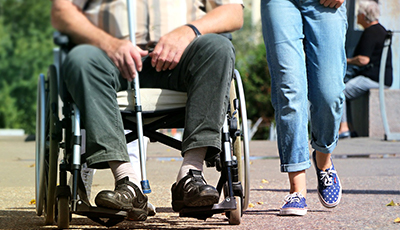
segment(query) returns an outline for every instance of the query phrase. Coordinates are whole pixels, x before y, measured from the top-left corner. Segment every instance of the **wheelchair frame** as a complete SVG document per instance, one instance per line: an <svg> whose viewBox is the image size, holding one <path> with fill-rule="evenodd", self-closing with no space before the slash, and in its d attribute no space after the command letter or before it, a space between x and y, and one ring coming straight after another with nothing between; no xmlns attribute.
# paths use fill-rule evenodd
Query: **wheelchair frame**
<svg viewBox="0 0 400 230"><path fill-rule="evenodd" d="M60 80L57 62L62 63L68 49L68 39L64 36L55 36L55 44L60 46L62 50L55 50L56 63L50 66L47 73L47 77L41 74L38 81L38 92L37 123L36 134L37 138L36 147L36 210L38 216L44 215L46 224L53 224L55 219L59 228L68 228L73 214L86 216L96 222L106 226L112 226L124 220L127 215L125 211L113 210L92 206L87 198L84 186L80 177L81 157L80 147L81 143L81 127L79 110L74 103L63 95L59 94L59 90L63 85ZM215 167L222 173L216 187L220 195L224 194L225 199L220 203L211 207L191 208L186 208L180 211L180 217L193 217L204 220L216 213L225 213L228 218L230 224L240 224L242 215L249 203L249 140L245 102L243 87L239 72L235 70L232 84L237 86L232 87L230 92L231 104L224 123L222 131L223 150L214 161L208 163L208 167ZM166 112L166 116L152 123L143 125L143 134L151 139L180 150L181 142L156 131L162 128L181 128L184 117L184 108ZM121 111L125 128L133 131L126 135L127 143L143 136L137 134L137 124L133 121L137 113L129 111ZM63 99L62 119L59 118L59 96ZM67 172L71 173L73 180L71 188L67 183ZM58 167L59 149L63 149L63 157ZM149 114L143 113L143 117L152 117L161 114ZM232 88L237 88L239 95L239 99L236 98L236 91ZM59 185L57 186L57 173Z"/></svg>

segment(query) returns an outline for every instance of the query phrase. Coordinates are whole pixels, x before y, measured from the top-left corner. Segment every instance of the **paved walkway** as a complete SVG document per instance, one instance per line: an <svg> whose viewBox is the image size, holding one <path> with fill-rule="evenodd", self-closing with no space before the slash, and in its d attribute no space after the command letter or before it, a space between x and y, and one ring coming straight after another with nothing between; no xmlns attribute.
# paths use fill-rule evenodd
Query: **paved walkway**
<svg viewBox="0 0 400 230"><path fill-rule="evenodd" d="M334 162L339 174L344 188L342 202L336 209L326 209L319 203L316 191L316 179L313 167L307 171L308 197L307 201L309 208L308 214L303 217L281 217L277 215L283 199L288 192L288 183L286 174L279 173L279 161L275 142L265 141L252 141L250 146L251 158L251 188L250 201L253 207L247 209L242 219L242 224L238 226L229 226L227 220L224 215L218 214L204 221L191 218L179 218L178 214L173 212L170 205L170 187L174 180L180 164L179 152L157 143L150 143L147 166L148 176L152 190L149 199L157 208L158 214L154 217L150 217L144 222L123 222L110 229L294 229L400 229L400 223L394 223L395 218L400 217L400 206L385 206L391 202L400 203L400 142L387 142L376 139L362 138L355 138L341 141L336 149ZM57 226L43 226L43 218L35 215L35 205L29 204L34 197L34 160L35 142L24 142L24 137L8 137L0 136L0 192L0 229L55 229ZM109 170L97 170L93 184L93 194L104 189L113 189L113 179ZM71 229L107 229L93 222L85 217L74 215L71 224ZM217 179L214 168L205 170L206 178L210 184L215 184Z"/></svg>

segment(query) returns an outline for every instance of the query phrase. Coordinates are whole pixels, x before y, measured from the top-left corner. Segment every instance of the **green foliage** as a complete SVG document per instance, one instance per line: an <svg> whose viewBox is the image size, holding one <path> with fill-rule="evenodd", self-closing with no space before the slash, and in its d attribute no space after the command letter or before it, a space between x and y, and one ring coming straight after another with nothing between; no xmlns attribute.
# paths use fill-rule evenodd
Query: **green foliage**
<svg viewBox="0 0 400 230"><path fill-rule="evenodd" d="M0 88L0 128L20 128L24 129L26 133L34 133L35 129L36 113L36 92L37 78L39 74L46 71L47 67L52 61L52 50L53 46L52 39L52 28L50 22L50 13L51 1L46 1L0 0L0 71L1 75Z"/></svg>
<svg viewBox="0 0 400 230"><path fill-rule="evenodd" d="M45 72L52 61L52 50L53 46L52 37L53 28L50 23L50 13L51 1L0 0L0 128L22 128L27 133L35 133L36 99L36 87L39 74ZM245 7L245 26L239 31L235 32L233 42L236 48L237 60L236 67L241 74L245 89L248 117L254 122L260 117L264 119L255 139L265 139L268 135L268 127L273 117L270 95L270 77L265 57L265 48L262 41L260 25L252 26L250 7Z"/></svg>
<svg viewBox="0 0 400 230"><path fill-rule="evenodd" d="M251 14L245 7L245 23L242 29L233 34L234 37L233 42L236 49L236 67L240 73L243 81L245 93L248 118L252 120L253 124L259 117L263 117L263 121L260 126L258 131L252 139L267 139L269 132L269 126L272 120L273 120L274 112L271 102L271 79L266 59L266 50L262 39L261 26L260 24L254 25L251 24Z"/></svg>
<svg viewBox="0 0 400 230"><path fill-rule="evenodd" d="M15 106L15 98L10 97L10 86L6 83L3 80L2 85L2 87L0 91L0 124L4 124L4 127L12 127L12 123L16 123L17 117L17 112Z"/></svg>

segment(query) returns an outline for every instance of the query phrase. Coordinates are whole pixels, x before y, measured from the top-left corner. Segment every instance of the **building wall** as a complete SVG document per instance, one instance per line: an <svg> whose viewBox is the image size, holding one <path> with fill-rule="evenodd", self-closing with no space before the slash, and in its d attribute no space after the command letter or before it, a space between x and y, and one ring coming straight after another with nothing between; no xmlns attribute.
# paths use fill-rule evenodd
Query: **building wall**
<svg viewBox="0 0 400 230"><path fill-rule="evenodd" d="M393 75L394 79L392 88L400 89L400 22L400 0L380 0L379 3L381 7L381 13L380 22L386 29L394 31L392 47L393 70Z"/></svg>

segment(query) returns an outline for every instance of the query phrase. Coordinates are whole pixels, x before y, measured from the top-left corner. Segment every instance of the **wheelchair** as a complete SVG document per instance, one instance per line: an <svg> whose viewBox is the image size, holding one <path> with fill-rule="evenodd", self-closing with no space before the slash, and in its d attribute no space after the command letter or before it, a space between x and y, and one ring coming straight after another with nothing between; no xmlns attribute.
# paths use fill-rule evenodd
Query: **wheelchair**
<svg viewBox="0 0 400 230"><path fill-rule="evenodd" d="M80 112L63 88L63 83L59 73L59 67L71 47L67 36L55 32L54 43L60 47L54 49L54 63L49 66L47 75L40 74L37 87L36 164L35 172L36 212L38 216L44 216L45 224L57 224L58 228L68 228L73 214L85 216L94 221L105 226L113 226L124 220L128 212L102 208L91 205L86 193L80 172L85 157L81 153L81 129L85 129L80 122ZM220 174L219 182L216 186L222 201L210 207L185 208L179 212L179 217L193 217L204 220L218 213L225 213L230 225L240 225L241 218L249 203L250 180L249 175L249 141L245 100L243 87L239 72L235 70L230 92L230 104L221 133L223 150L213 160L205 162L208 167L215 167ZM143 135L149 137L152 142L156 141L181 151L181 142L160 132L159 129L178 128L183 128L185 116L185 93L162 89L140 89L142 99ZM135 119L134 98L129 90L118 93L118 100L125 129L133 131L125 135L128 143L144 136L138 136ZM160 98L173 98L165 100L169 105L164 104ZM58 105L61 101L63 105L61 113ZM68 175L73 183L68 183Z"/></svg>

